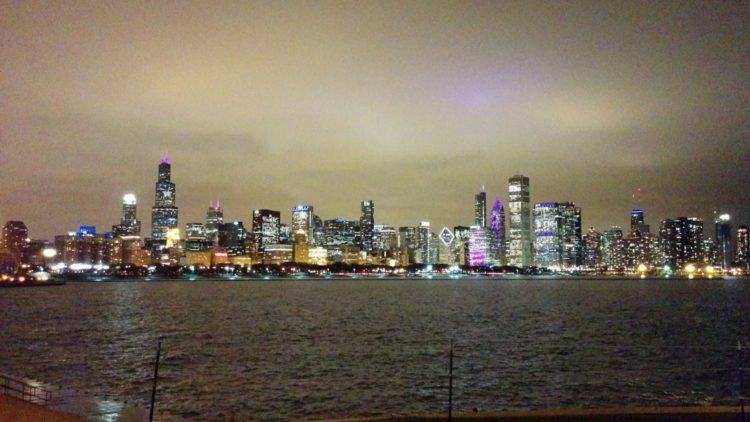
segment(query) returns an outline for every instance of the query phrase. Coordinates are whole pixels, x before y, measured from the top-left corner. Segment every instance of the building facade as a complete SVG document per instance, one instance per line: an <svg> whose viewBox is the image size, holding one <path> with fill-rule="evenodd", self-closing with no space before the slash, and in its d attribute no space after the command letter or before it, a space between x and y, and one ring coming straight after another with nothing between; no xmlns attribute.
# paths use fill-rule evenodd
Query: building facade
<svg viewBox="0 0 750 422"><path fill-rule="evenodd" d="M530 209L530 186L528 177L520 175L515 175L509 179L509 220L508 247L508 264L519 267L530 266L533 262L531 222Z"/></svg>
<svg viewBox="0 0 750 422"><path fill-rule="evenodd" d="M280 243L280 223L281 219L280 212L266 209L259 209L253 211L252 227L253 241L255 243L257 250L262 251L265 246L276 244Z"/></svg>
<svg viewBox="0 0 750 422"><path fill-rule="evenodd" d="M131 193L124 195L122 201L122 214L120 224L113 226L112 230L115 236L141 236L141 222L137 218L137 200L135 195Z"/></svg>
<svg viewBox="0 0 750 422"><path fill-rule="evenodd" d="M361 201L361 209L360 226L361 234L360 245L362 250L370 253L373 249L373 240L374 218L374 203L370 200Z"/></svg>
<svg viewBox="0 0 750 422"><path fill-rule="evenodd" d="M175 185L171 180L171 165L168 158L165 155L162 159L158 167L158 177L155 186L155 204L152 210L152 225L151 236L154 241L166 241L167 234L170 230L178 228L178 208L176 205L176 190Z"/></svg>

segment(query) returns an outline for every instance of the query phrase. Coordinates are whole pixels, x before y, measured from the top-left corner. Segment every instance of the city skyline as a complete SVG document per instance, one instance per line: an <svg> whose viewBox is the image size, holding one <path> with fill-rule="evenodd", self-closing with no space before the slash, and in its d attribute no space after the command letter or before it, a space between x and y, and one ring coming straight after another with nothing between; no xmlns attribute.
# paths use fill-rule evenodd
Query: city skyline
<svg viewBox="0 0 750 422"><path fill-rule="evenodd" d="M695 216L711 222L714 210L734 216L733 225L750 219L750 201L743 181L750 180L748 129L748 10L742 3L602 4L570 3L563 15L542 3L442 3L442 7L384 2L367 3L367 7L325 2L291 7L251 2L242 7L182 8L172 5L110 3L109 8L77 4L21 4L4 2L0 26L4 56L2 64L4 111L0 116L1 221L24 220L35 238L47 238L85 223L108 228L119 217L120 197L131 191L142 204L152 204L154 158L167 153L176 165L172 178L179 186L180 221L201 221L208 201L222 200L228 221L250 221L252 209L277 209L288 222L290 205L310 202L321 216L357 219L363 198L378 203L378 220L397 227L430 220L434 228L472 222L471 199L480 184L486 184L487 197L508 203L506 179L516 173L531 178L531 202L572 201L583 210L584 227L627 226L629 209L643 208L652 227L666 217ZM142 207L139 218L147 228L151 224Z"/></svg>
<svg viewBox="0 0 750 422"><path fill-rule="evenodd" d="M623 217L619 215L612 220L626 219L630 222L626 224L613 223L597 226L586 223L585 210L581 219L583 228L588 229L593 227L602 232L617 227L626 230L633 225L634 212L640 213L641 223L646 222L646 226L652 225L657 228L662 220L681 217L698 218L705 222L710 223L721 215L727 215L731 216L729 224L734 231L740 226L746 226L750 221L750 211L738 215L728 213L723 210L713 210L707 218L682 213L666 216L654 216L649 210L639 207L639 202L633 201L633 207L626 210L628 214ZM159 166L156 175L156 193L154 197L151 216L147 220L137 214L131 216L133 223L137 223L140 231L142 222L145 231L141 233L142 238L153 237L154 214L159 207L164 205L165 200L162 191L166 189L169 194L167 200L173 207L176 203L174 214L178 208L184 210L174 198L177 184L171 178L171 161L167 155L163 155L158 162ZM311 200L306 204L296 204L275 210L261 206L249 210L243 216L238 212L231 212L225 216L227 210L221 203L221 199L208 200L208 209L219 209L225 222L237 221L252 224L256 211L272 211L280 214L279 222L293 226L293 213L297 207L310 207L311 212L315 206ZM461 220L439 225L440 227L473 226L486 227L489 210L487 202L486 184L482 183L478 190L466 196L473 196L473 208L465 205L467 217ZM68 229L59 229L48 238L41 236L31 236L40 239L49 239L59 234L77 230L81 226L89 226L96 227L103 232L111 230L117 232L125 222L122 215L126 208L132 207L137 201L143 211L144 200L132 191L123 193L120 199L118 212L121 219L120 224L94 224L89 221L82 221ZM529 206L544 205L556 202L544 201L537 201L533 195L533 183L526 175L516 174L508 178L505 185L506 191L504 195L499 194L492 196L491 203L499 200L501 204L505 201L509 201L508 185L516 177L526 178L529 192ZM184 239L186 235L186 225L206 221L205 206L199 211L203 213L199 218L191 219L181 218L171 225L179 229L180 236ZM342 218L349 221L360 222L361 214L347 215L335 212L321 216L325 220ZM391 222L375 219L373 223L386 224L393 227L402 227L417 226L420 221L431 221L423 218L416 218L404 224L392 224ZM364 202L373 203L373 199L365 199L359 202L360 214L363 210ZM532 226L534 218L529 208L529 231L533 232ZM6 221L27 221L22 218L12 218ZM509 222L504 222L506 229L510 229ZM194 210L187 215L195 214ZM233 218L236 214L240 218ZM167 186L160 185L166 182ZM320 216L317 212L313 215ZM534 237L532 232L529 237ZM383 211L379 209L378 214ZM104 218L100 216L97 220ZM252 231L250 226L248 232Z"/></svg>

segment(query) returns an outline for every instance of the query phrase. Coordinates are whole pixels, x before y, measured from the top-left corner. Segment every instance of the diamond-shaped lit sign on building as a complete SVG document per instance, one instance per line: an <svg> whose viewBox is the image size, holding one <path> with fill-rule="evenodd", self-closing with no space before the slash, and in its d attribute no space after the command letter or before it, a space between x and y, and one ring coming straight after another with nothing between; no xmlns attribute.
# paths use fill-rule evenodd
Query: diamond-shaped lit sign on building
<svg viewBox="0 0 750 422"><path fill-rule="evenodd" d="M450 246L453 241L454 241L455 237L453 233L446 227L444 227L441 231L439 235L439 237L442 242L445 246Z"/></svg>

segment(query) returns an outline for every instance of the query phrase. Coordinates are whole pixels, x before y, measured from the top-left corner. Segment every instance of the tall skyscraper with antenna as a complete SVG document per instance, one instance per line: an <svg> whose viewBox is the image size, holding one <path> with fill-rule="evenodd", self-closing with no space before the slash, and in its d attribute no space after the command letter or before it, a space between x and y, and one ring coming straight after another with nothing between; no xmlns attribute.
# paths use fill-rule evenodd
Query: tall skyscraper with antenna
<svg viewBox="0 0 750 422"><path fill-rule="evenodd" d="M176 196L175 185L171 180L171 165L167 156L163 156L158 167L158 178L155 187L155 204L152 209L152 239L156 241L162 241L167 239L167 231L178 228L178 208L176 205Z"/></svg>

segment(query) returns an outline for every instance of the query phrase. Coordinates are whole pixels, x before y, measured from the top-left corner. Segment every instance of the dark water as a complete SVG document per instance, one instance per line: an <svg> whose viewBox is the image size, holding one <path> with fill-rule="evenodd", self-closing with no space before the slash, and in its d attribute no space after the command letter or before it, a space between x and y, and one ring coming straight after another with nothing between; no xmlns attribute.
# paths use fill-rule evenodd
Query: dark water
<svg viewBox="0 0 750 422"><path fill-rule="evenodd" d="M0 370L76 390L81 394L143 407L148 403L155 346L162 338L165 355L160 372L159 409L195 420L320 418L359 415L393 415L443 411L447 402L447 354L449 339L455 339L455 408L465 411L478 407L481 411L527 408L706 404L734 404L738 388L736 343L739 338L750 345L750 283L746 280L702 281L650 280L362 280L70 283L63 287L0 289Z"/></svg>

